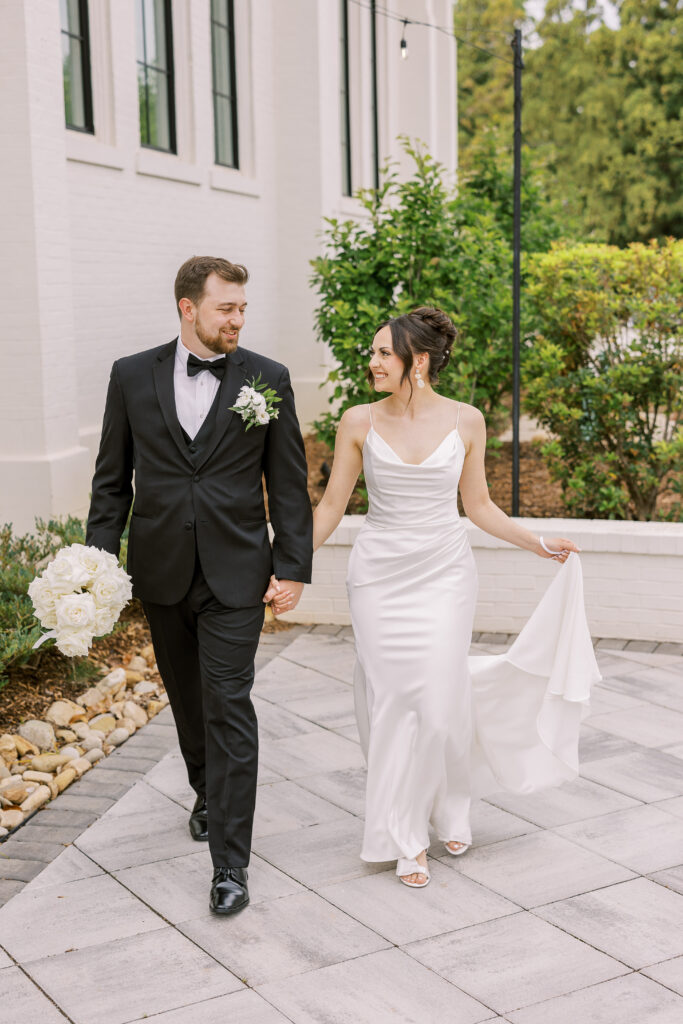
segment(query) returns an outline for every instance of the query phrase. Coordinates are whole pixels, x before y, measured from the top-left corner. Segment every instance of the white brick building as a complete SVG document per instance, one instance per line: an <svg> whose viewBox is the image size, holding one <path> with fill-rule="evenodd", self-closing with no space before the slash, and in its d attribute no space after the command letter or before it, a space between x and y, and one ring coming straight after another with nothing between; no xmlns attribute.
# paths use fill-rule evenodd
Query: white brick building
<svg viewBox="0 0 683 1024"><path fill-rule="evenodd" d="M0 0L1 269L5 304L0 350L0 522L12 521L19 532L32 528L34 516L85 512L110 365L115 358L171 339L178 329L171 286L178 266L190 254L221 255L248 266L250 311L242 343L290 365L302 420L308 423L323 406L324 349L315 343L309 261L318 251L322 217L357 214L357 203L344 192L374 183L371 0L61 0ZM456 165L455 41L443 33L408 25L409 59L400 59L403 16L445 27L452 25L452 0L380 0L375 18L378 147L380 159L399 155L397 135L418 136L451 171ZM69 75L68 102L65 107L64 67Z"/></svg>

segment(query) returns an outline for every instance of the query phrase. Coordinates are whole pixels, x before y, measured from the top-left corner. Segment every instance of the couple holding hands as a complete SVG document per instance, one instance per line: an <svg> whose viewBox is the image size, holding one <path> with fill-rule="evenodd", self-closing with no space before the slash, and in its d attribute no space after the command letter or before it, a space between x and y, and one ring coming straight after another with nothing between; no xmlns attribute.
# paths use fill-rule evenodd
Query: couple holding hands
<svg viewBox="0 0 683 1024"><path fill-rule="evenodd" d="M170 700L190 784L198 797L189 821L192 838L208 841L214 868L209 905L217 914L233 914L249 903L247 875L257 783L258 731L250 690L266 602L278 614L294 610L311 573L313 553L338 526L361 470L368 486L369 511L349 558L348 589L356 645L355 702L360 736L368 767L365 830L361 858L370 861L396 861L399 880L417 889L428 884L429 825L452 855L464 854L472 841L469 820L471 796L506 787L521 792L558 783L575 775L579 712L595 669L579 587L557 586L566 571L581 572L570 539L543 540L506 516L489 498L484 470L485 420L475 407L440 396L433 388L448 361L457 332L445 313L427 306L388 321L368 341L369 390L385 398L348 409L339 424L332 473L324 496L313 514L307 492L307 465L288 372L284 365L239 346L246 313L247 268L220 258L192 257L179 269L174 286L181 333L170 343L117 360L111 370L85 542L116 554L130 513L128 571L149 623L159 669ZM556 578L512 650L502 657L468 659L477 583L475 564L457 503L458 489L468 518L481 529L544 558L570 563ZM568 644L578 659L564 657L558 693L558 650ZM269 538L262 483L265 478L273 540Z"/></svg>

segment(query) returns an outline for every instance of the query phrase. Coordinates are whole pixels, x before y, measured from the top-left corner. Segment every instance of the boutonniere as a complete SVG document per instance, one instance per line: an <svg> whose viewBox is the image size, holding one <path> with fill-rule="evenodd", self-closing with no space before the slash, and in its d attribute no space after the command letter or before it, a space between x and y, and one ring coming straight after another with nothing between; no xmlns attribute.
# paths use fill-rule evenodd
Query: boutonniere
<svg viewBox="0 0 683 1024"><path fill-rule="evenodd" d="M275 406L282 400L272 388L260 383L261 374L246 383L240 390L235 405L229 408L241 416L247 430L256 425L267 425L271 419L277 419L279 412Z"/></svg>

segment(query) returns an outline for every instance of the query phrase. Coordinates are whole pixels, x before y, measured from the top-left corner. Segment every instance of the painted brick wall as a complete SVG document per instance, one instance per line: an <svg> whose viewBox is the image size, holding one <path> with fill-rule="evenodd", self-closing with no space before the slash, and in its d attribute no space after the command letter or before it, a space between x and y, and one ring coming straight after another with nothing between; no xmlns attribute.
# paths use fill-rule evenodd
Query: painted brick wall
<svg viewBox="0 0 683 1024"><path fill-rule="evenodd" d="M563 536L573 539L582 550L581 559L583 569L588 622L593 636L683 642L683 524L614 522L594 520L525 520L519 520L530 530L545 537ZM474 630L515 633L522 628L559 567L550 560L544 560L485 534L465 520L479 575L479 590ZM362 524L363 516L347 516L325 545L315 555L313 584L306 588L297 610L282 619L308 623L351 623L345 583L349 550Z"/></svg>

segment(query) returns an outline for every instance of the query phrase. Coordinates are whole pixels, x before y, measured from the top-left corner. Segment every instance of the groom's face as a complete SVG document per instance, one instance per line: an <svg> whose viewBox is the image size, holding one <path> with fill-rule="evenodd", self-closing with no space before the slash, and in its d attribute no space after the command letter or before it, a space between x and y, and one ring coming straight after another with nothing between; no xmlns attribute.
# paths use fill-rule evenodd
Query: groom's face
<svg viewBox="0 0 683 1024"><path fill-rule="evenodd" d="M225 281L213 272L206 280L202 299L194 309L195 316L194 327L198 340L208 349L217 354L229 353L237 348L240 331L244 324L247 304L244 285Z"/></svg>

